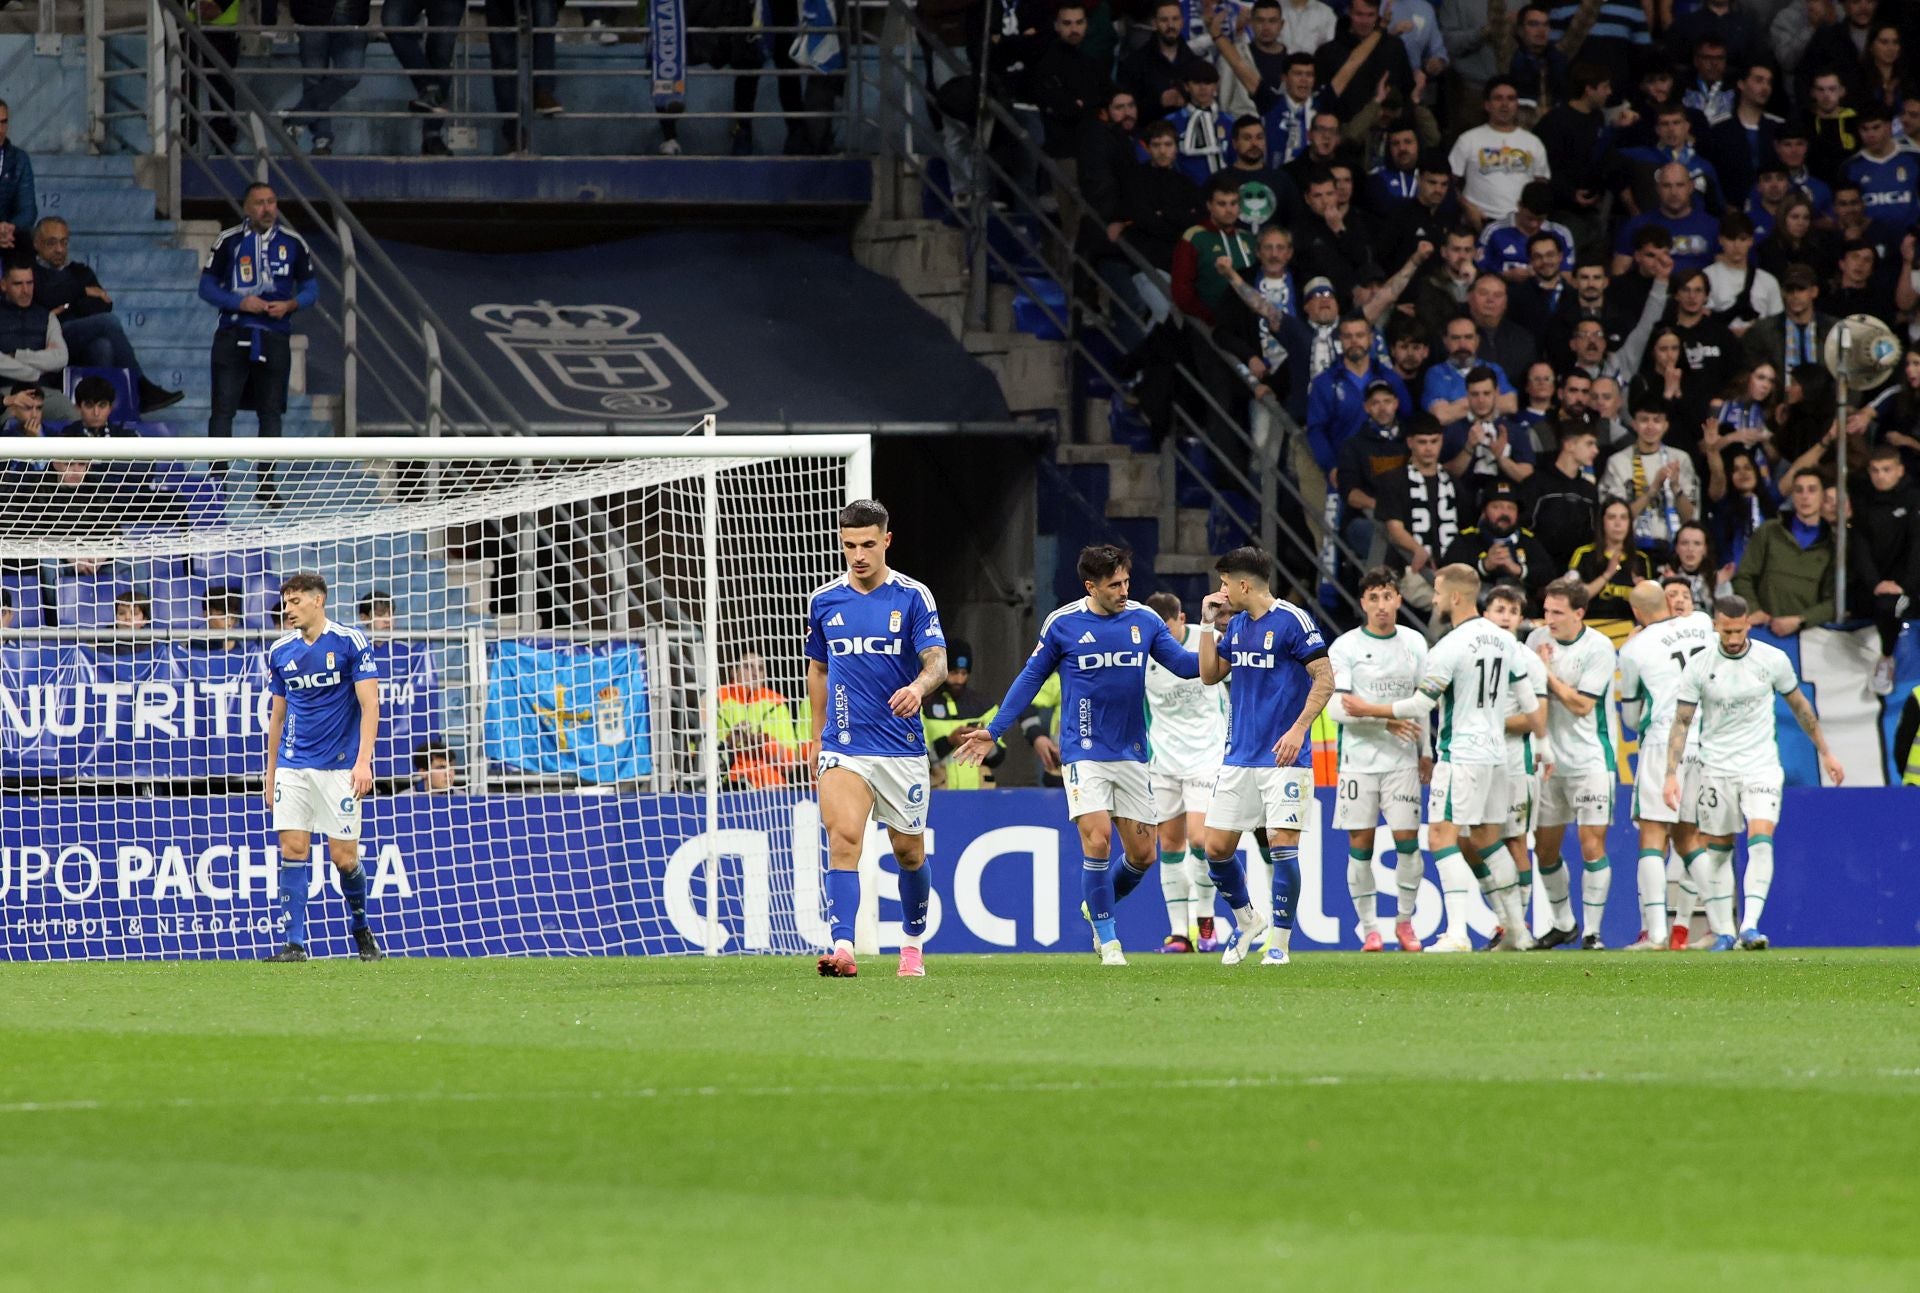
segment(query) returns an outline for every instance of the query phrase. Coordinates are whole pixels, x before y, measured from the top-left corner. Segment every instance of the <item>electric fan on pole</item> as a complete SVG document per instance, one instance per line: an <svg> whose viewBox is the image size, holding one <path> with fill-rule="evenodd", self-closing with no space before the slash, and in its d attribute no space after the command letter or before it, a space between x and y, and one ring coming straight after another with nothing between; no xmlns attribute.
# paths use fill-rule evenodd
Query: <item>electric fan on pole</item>
<svg viewBox="0 0 1920 1293"><path fill-rule="evenodd" d="M1847 519L1849 508L1846 422L1851 391L1869 391L1882 385L1901 363L1902 348L1895 332L1877 318L1864 314L1853 314L1839 321L1830 331L1825 346L1824 362L1837 380L1837 417L1840 430L1836 436L1838 505L1835 526L1835 570L1836 622L1847 619Z"/></svg>

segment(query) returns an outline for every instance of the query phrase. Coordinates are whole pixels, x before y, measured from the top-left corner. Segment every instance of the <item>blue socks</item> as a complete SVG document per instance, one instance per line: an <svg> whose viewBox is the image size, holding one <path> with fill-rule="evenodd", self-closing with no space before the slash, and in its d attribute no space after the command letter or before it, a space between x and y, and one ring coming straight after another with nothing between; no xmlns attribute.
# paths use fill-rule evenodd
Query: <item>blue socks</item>
<svg viewBox="0 0 1920 1293"><path fill-rule="evenodd" d="M1110 859L1083 855L1083 897L1096 932L1102 943L1113 941L1116 936L1112 912L1114 901L1114 887Z"/></svg>
<svg viewBox="0 0 1920 1293"><path fill-rule="evenodd" d="M828 869L826 887L832 938L836 944L840 942L852 943L854 936L854 926L861 899L861 881L857 870ZM924 920L924 905L921 912Z"/></svg>
<svg viewBox="0 0 1920 1293"><path fill-rule="evenodd" d="M1136 870L1131 862L1123 858L1121 866L1115 880L1115 902L1123 900L1138 887L1147 874L1146 870ZM1176 854L1176 866L1180 855Z"/></svg>
<svg viewBox="0 0 1920 1293"><path fill-rule="evenodd" d="M1274 923L1281 929L1292 929L1294 922L1294 904L1300 888L1301 878L1298 846L1276 846L1268 849L1268 859L1272 868L1272 878Z"/></svg>
<svg viewBox="0 0 1920 1293"><path fill-rule="evenodd" d="M1228 902L1230 909L1237 912L1251 905L1244 870L1236 854L1224 859L1207 858L1208 872L1220 896Z"/></svg>
<svg viewBox="0 0 1920 1293"><path fill-rule="evenodd" d="M350 924L353 931L367 929L366 902L368 887L368 879L363 865L357 864L353 870L341 875L342 891L350 913Z"/></svg>
<svg viewBox="0 0 1920 1293"><path fill-rule="evenodd" d="M285 942L307 946L308 938L306 917L311 875L310 857L289 865L282 865L279 874L279 894L281 906L286 916Z"/></svg>
<svg viewBox="0 0 1920 1293"><path fill-rule="evenodd" d="M919 868L911 870L902 868L900 872L900 894L904 914L902 931L910 938L920 938L925 934L931 891L930 861L924 860Z"/></svg>

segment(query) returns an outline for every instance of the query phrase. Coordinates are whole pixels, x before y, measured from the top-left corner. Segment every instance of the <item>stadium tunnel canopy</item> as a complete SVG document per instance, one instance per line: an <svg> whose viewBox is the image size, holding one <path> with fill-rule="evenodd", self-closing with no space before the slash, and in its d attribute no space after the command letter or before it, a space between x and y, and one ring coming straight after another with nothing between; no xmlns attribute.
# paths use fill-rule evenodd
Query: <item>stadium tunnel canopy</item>
<svg viewBox="0 0 1920 1293"><path fill-rule="evenodd" d="M854 263L842 238L760 229L728 228L697 231L665 231L579 248L528 253L494 253L383 243L400 271L529 424L655 423L655 429L683 429L710 412L728 423L906 423L1006 422L1008 409L993 375L895 283ZM319 389L339 389L341 351L330 329L314 329L310 359ZM362 423L383 419L380 384L362 375Z"/></svg>

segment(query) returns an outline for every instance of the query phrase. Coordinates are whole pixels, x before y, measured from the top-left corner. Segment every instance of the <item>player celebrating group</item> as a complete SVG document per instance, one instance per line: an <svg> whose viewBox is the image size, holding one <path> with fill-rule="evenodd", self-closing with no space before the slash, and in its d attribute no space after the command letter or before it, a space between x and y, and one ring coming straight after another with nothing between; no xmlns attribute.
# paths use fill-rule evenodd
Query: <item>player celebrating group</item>
<svg viewBox="0 0 1920 1293"><path fill-rule="evenodd" d="M1394 841L1399 902L1394 934L1403 951L1421 950L1412 925L1424 866L1418 847L1421 785L1427 773L1425 721L1353 717L1344 703L1352 695L1387 704L1415 695L1427 652L1424 636L1398 621L1401 600L1398 577L1388 568L1378 567L1364 573L1359 587L1366 624L1337 637L1328 653L1335 689L1327 711L1339 728L1338 781L1332 826L1349 833L1348 881L1366 952L1381 952L1384 944L1377 927L1377 897L1373 865L1376 829L1383 817Z"/></svg>
<svg viewBox="0 0 1920 1293"><path fill-rule="evenodd" d="M1104 966L1127 964L1114 926L1113 907L1136 888L1154 862L1157 816L1149 771L1150 750L1146 726L1146 667L1149 656L1178 678L1195 678L1201 665L1153 610L1129 599L1131 557L1123 548L1097 544L1081 551L1077 567L1088 596L1055 610L1043 624L1038 643L987 727L967 730L953 751L962 762L980 762L1024 711L1049 675L1058 670L1061 681L1061 748L1069 815L1076 825L1082 846L1084 913L1092 926L1095 946ZM1117 879L1111 869L1112 835L1118 827L1125 856Z"/></svg>
<svg viewBox="0 0 1920 1293"><path fill-rule="evenodd" d="M1179 676L1150 659L1147 668L1148 734L1152 752L1150 773L1159 838L1160 878L1171 930L1161 950L1174 953L1213 950L1216 945L1213 931L1216 891L1207 869L1202 839L1205 817L1226 741L1227 723L1226 689ZM1187 649L1197 653L1199 638L1213 632L1211 626L1187 622L1177 596L1158 591L1146 601Z"/></svg>
<svg viewBox="0 0 1920 1293"><path fill-rule="evenodd" d="M1516 868L1519 906L1524 918L1532 890L1534 868L1528 851L1535 824L1541 785L1553 769L1547 742L1547 713L1548 677L1545 663L1530 649L1518 653L1518 665L1526 670L1529 688L1539 699L1530 711L1521 709L1518 688L1509 688L1505 722L1509 806L1501 840ZM1516 635L1523 621L1525 596L1520 586L1505 582L1495 585L1482 596L1484 616L1507 632ZM1457 936L1457 944L1448 948L1438 941L1427 950L1468 950L1464 921L1457 923L1449 912L1450 936ZM1563 901L1566 893L1563 871L1560 891Z"/></svg>
<svg viewBox="0 0 1920 1293"><path fill-rule="evenodd" d="M925 586L889 568L885 557L892 540L888 511L875 500L858 500L839 515L840 541L849 572L811 593L807 610L805 648L821 816L830 847L827 891L834 949L816 961L821 976L855 978L854 925L861 898L859 866L870 818L886 825L898 867L905 936L897 973L902 977L924 976L922 946L932 886L923 841L931 775L920 715L925 697L946 679L946 647L934 598Z"/></svg>
<svg viewBox="0 0 1920 1293"><path fill-rule="evenodd" d="M1749 638L1749 606L1742 597L1728 596L1715 600L1713 621L1718 647L1693 655L1682 675L1666 754L1665 803L1675 811L1682 806L1681 768L1696 713L1700 717L1698 786L1692 807L1706 846L1705 875L1695 874L1696 883L1705 899L1716 952L1734 947L1731 874L1734 837L1744 826L1748 833L1748 855L1739 947L1764 951L1769 943L1760 926L1774 871L1772 834L1779 817L1784 776L1778 753L1772 698L1780 695L1817 749L1826 778L1838 787L1845 771L1829 750L1819 723L1784 651Z"/></svg>

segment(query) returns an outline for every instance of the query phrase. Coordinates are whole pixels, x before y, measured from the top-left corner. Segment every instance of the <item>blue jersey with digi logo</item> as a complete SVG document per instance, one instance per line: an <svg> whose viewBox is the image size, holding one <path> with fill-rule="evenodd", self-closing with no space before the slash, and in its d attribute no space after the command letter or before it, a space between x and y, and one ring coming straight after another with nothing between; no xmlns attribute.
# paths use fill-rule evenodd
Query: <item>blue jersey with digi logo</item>
<svg viewBox="0 0 1920 1293"><path fill-rule="evenodd" d="M1889 222L1903 229L1920 213L1920 156L1904 151L1897 151L1884 160L1876 160L1858 152L1844 164L1844 176L1860 187L1868 217L1872 220Z"/></svg>
<svg viewBox="0 0 1920 1293"><path fill-rule="evenodd" d="M1312 682L1304 665L1327 654L1327 645L1313 618L1305 610L1277 598L1268 613L1256 618L1243 611L1232 618L1216 648L1230 665L1231 698L1228 743L1224 765L1240 767L1276 767L1274 747L1299 718ZM1296 765L1311 766L1311 741L1303 741Z"/></svg>
<svg viewBox="0 0 1920 1293"><path fill-rule="evenodd" d="M354 685L359 681L380 679L379 669L368 638L360 630L327 620L317 638L310 644L297 630L274 641L268 651L269 690L286 701L286 714L278 760L281 769L349 769L359 754L361 709Z"/></svg>
<svg viewBox="0 0 1920 1293"><path fill-rule="evenodd" d="M1156 611L1131 600L1116 614L1104 615L1092 608L1091 599L1082 599L1056 610L1044 623L1035 649L1007 694L988 730L997 742L1018 719L1048 677L1057 670L1061 678L1060 751L1063 762L1149 762L1151 752L1147 737L1146 680L1149 656L1179 678L1198 677L1198 659L1172 633Z"/></svg>
<svg viewBox="0 0 1920 1293"><path fill-rule="evenodd" d="M809 599L805 645L806 657L827 667L827 700L820 752L872 756L926 756L926 745L917 706L913 716L903 719L890 711L890 698L919 675L922 650L946 646L934 598L924 585L892 570L872 592L861 593L844 576L816 590Z"/></svg>

